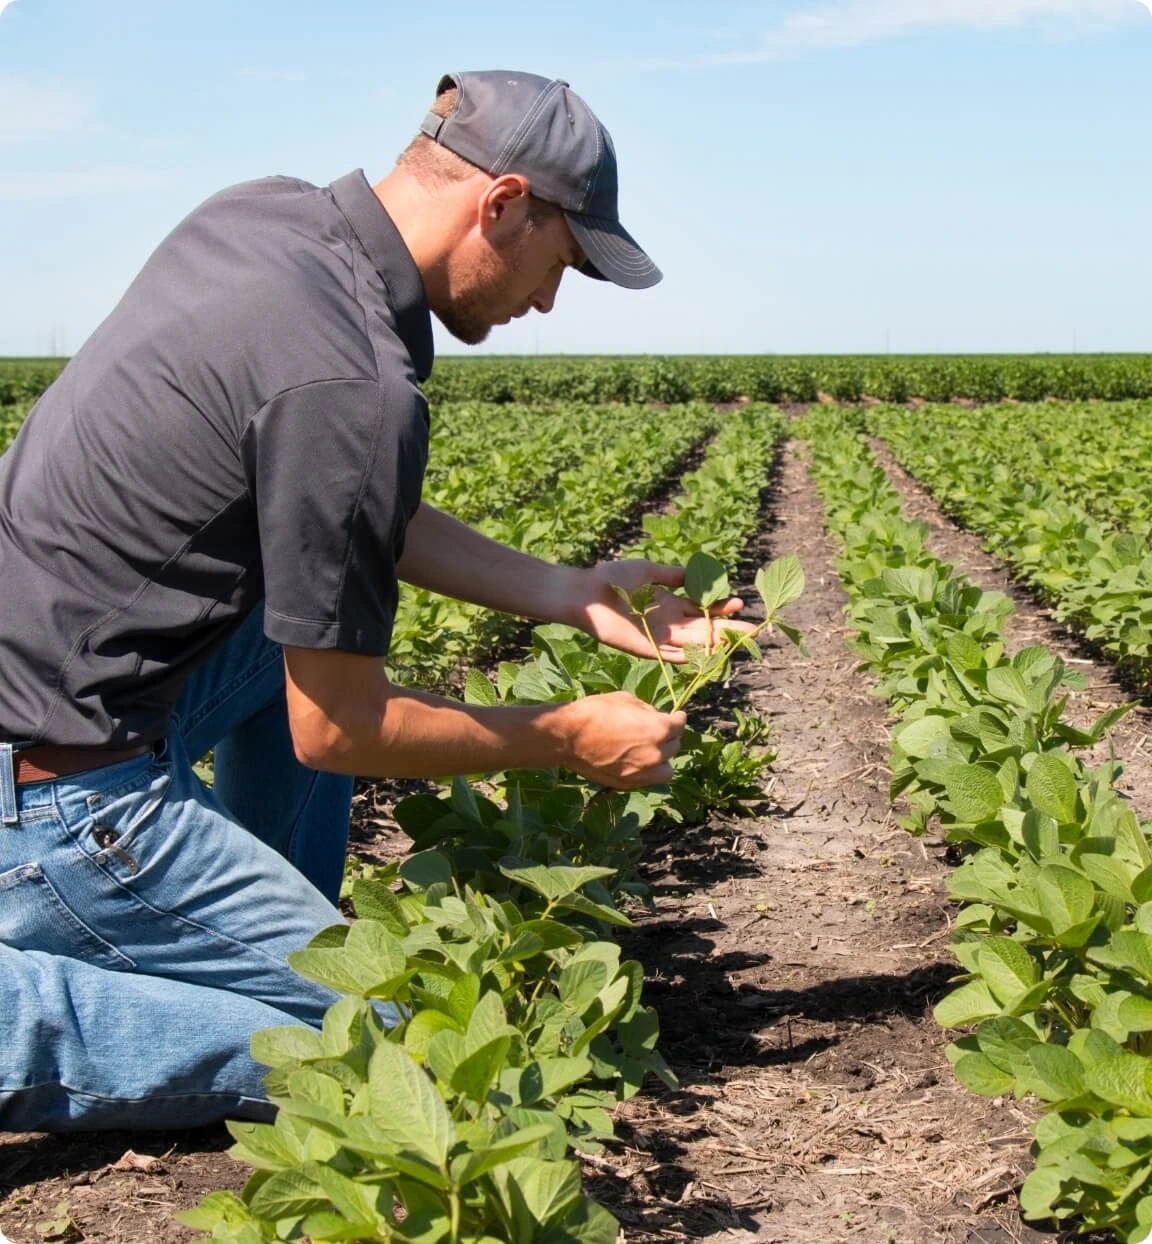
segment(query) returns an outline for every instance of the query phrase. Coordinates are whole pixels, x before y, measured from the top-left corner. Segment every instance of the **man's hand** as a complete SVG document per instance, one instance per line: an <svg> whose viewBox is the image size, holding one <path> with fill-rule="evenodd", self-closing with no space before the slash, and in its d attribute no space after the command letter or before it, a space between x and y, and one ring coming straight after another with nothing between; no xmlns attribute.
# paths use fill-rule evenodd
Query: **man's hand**
<svg viewBox="0 0 1152 1244"><path fill-rule="evenodd" d="M603 643L632 655L651 659L656 655L637 617L613 589L615 585L631 593L648 583L669 590L683 585L684 568L637 560L601 563L582 573L581 590L585 596L576 612L576 624ZM654 609L646 617L661 658L673 664L685 661L684 648L690 646L708 647L720 641L725 629L750 634L756 629L753 624L731 620L744 606L741 600L734 598L711 608L711 637L708 621L698 607L686 598L674 595L668 590L657 590Z"/></svg>
<svg viewBox="0 0 1152 1244"><path fill-rule="evenodd" d="M566 742L565 766L591 781L618 789L633 789L666 783L674 777L670 760L678 752L687 718L685 712L663 713L626 692L614 692L584 697L556 710Z"/></svg>

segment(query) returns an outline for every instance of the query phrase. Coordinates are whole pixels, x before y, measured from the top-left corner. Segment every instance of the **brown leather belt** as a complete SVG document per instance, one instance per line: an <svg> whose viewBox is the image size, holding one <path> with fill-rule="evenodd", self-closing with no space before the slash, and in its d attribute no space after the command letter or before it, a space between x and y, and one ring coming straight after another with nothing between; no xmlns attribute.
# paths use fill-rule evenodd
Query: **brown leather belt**
<svg viewBox="0 0 1152 1244"><path fill-rule="evenodd" d="M38 745L13 753L12 757L15 783L19 785L43 781L122 762L139 756L150 750L148 745L116 750L45 745Z"/></svg>

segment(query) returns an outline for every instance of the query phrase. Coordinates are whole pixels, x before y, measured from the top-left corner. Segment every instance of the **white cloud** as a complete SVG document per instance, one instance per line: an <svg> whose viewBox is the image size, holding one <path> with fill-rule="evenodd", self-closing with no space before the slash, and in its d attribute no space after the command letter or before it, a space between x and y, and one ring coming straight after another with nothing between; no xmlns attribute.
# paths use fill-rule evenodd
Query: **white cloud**
<svg viewBox="0 0 1152 1244"><path fill-rule="evenodd" d="M687 61L663 62L665 67L754 63L778 59L811 49L849 47L932 30L965 29L994 31L1028 26L1061 33L1083 33L1121 26L1144 20L1142 8L1152 14L1152 0L822 0L791 12L766 31L754 46L732 52L707 55Z"/></svg>
<svg viewBox="0 0 1152 1244"><path fill-rule="evenodd" d="M56 200L74 197L146 191L166 188L179 184L179 178L175 173L132 167L109 166L103 168L8 174L0 172L0 202L22 202Z"/></svg>
<svg viewBox="0 0 1152 1244"><path fill-rule="evenodd" d="M92 114L92 104L70 88L13 77L0 80L0 143L7 143L42 140L49 135L78 129Z"/></svg>

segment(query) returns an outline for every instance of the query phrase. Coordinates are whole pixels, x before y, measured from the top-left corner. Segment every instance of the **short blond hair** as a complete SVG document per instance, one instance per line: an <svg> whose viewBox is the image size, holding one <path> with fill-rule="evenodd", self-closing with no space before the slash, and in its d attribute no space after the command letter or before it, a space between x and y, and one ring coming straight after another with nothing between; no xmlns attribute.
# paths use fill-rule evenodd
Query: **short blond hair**
<svg viewBox="0 0 1152 1244"><path fill-rule="evenodd" d="M426 187L433 189L465 180L477 173L478 167L439 144L421 132L415 136L397 159L397 165L404 168ZM455 107L459 88L450 87L438 95L429 110L440 118L448 116Z"/></svg>
<svg viewBox="0 0 1152 1244"><path fill-rule="evenodd" d="M404 168L424 186L433 190L463 181L482 169L420 132L397 157L397 166ZM542 223L561 211L558 207L530 194L529 211L527 222L529 229ZM440 118L447 117L455 108L459 92L458 87L449 87L437 96L429 111Z"/></svg>

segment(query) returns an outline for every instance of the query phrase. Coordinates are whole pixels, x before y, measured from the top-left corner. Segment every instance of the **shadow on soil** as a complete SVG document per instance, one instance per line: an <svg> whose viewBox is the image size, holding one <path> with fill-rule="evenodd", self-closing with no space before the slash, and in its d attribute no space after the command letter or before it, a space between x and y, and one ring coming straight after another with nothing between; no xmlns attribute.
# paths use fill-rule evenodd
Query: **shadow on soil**
<svg viewBox="0 0 1152 1244"><path fill-rule="evenodd" d="M732 974L770 965L773 956L718 948L715 936L727 930L719 922L697 919L671 925L663 922L640 926L627 936L627 951L645 963L648 974L644 997L660 1013L662 1049L674 1067L717 1073L734 1067L771 1066L803 1061L838 1042L835 1033L809 1033L810 1026L881 1024L894 1017L917 1019L946 992L956 968L944 963L916 969L903 975L864 975L821 980L797 988L775 989L731 982ZM797 1039L792 1025L806 1031Z"/></svg>
<svg viewBox="0 0 1152 1244"><path fill-rule="evenodd" d="M26 1141L7 1142L0 1151L0 1200L12 1191L28 1185L58 1178L69 1178L73 1185L89 1183L93 1175L119 1160L128 1151L158 1156L175 1149L181 1152L222 1153L235 1142L221 1125L194 1131L146 1132L113 1131L30 1136Z"/></svg>

